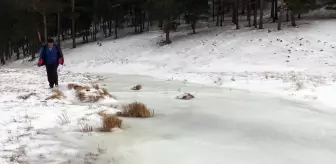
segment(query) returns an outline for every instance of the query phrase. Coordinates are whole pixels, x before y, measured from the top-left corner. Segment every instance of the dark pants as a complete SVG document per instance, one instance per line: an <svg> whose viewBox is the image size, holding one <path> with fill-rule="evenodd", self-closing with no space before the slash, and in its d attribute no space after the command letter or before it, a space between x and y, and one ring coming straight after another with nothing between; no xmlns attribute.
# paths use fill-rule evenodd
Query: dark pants
<svg viewBox="0 0 336 164"><path fill-rule="evenodd" d="M55 85L59 86L58 85L58 76L57 72L58 64L49 64L47 65L46 66L47 73L49 84L49 85L52 89L54 86Z"/></svg>

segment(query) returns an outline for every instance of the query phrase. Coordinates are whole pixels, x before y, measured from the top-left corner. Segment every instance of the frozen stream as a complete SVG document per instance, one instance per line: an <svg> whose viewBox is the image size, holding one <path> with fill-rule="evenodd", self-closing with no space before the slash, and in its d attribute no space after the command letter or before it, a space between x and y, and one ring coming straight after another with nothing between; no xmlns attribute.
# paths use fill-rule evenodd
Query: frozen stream
<svg viewBox="0 0 336 164"><path fill-rule="evenodd" d="M161 81L146 77L110 75L104 82L108 86L109 90L121 100L131 101L140 100L155 110L155 117L148 119L124 119L124 128L121 132L109 133L100 133L95 137L90 137L93 141L107 148L107 152L103 154L97 163L102 164L109 162L115 164L236 164L336 164L336 115L321 112L306 105L278 98L243 91L193 85L170 81ZM197 99L189 101L175 100L175 96L180 95L179 91L195 93ZM134 84L142 84L144 89L138 92L129 91Z"/></svg>

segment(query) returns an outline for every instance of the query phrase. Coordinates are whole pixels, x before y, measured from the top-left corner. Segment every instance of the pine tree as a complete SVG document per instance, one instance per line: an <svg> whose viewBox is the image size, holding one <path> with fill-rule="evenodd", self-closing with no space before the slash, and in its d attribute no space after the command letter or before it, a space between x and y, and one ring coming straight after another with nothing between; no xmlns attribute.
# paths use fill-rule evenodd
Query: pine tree
<svg viewBox="0 0 336 164"><path fill-rule="evenodd" d="M296 13L297 14L305 13L311 10L318 8L319 6L316 0L285 0L286 5L287 3L287 7L291 12L291 16L292 26L296 26L295 17Z"/></svg>
<svg viewBox="0 0 336 164"><path fill-rule="evenodd" d="M196 30L196 24L198 20L203 19L208 19L207 15L209 10L208 0L184 0L183 5L182 3L183 7L182 10L186 12L185 19L188 21L186 22L190 22L193 32L194 33L196 33L195 28Z"/></svg>

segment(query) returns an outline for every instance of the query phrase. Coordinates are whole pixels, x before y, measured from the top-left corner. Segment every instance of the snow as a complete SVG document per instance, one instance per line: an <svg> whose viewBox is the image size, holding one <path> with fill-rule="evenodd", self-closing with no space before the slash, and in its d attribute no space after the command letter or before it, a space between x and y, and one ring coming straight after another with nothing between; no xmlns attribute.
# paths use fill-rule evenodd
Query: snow
<svg viewBox="0 0 336 164"><path fill-rule="evenodd" d="M107 106L117 101L106 98L103 106L98 103L94 104L80 104L75 98L75 91L67 89L65 78L70 82L74 81L84 83L90 83L99 80L100 76L89 76L82 74L71 74L64 72L60 74L60 78L61 85L59 90L64 92L67 98L62 100L44 100L53 93L50 89L42 88L47 85L44 70L34 68L24 69L5 69L0 69L0 107L1 111L0 118L2 127L0 129L0 163L60 163L69 161L74 162L81 162L85 161L85 153L98 151L87 146L85 141L80 139L83 135L81 131L81 125L88 125L95 129L101 126L101 118L97 113L101 111L106 111L111 113L119 111L118 110ZM28 99L22 99L23 95L31 95L25 97Z"/></svg>
<svg viewBox="0 0 336 164"><path fill-rule="evenodd" d="M123 163L198 163L203 163L214 158L213 164L227 161L233 163L311 163L335 161L335 110L336 104L333 99L336 95L335 73L336 33L334 29L336 20L303 20L298 22L299 28L293 28L286 25L283 31L277 31L274 24L265 24L265 30L250 29L243 26L241 30L236 30L230 25L220 28L213 27L197 29L198 34L190 35L188 30L172 33L173 44L163 46L157 45L164 37L161 31L151 31L140 35L128 36L114 40L102 40L102 47L93 42L74 49L64 49L66 65L59 67L60 88L66 98L59 100L44 100L53 93L47 86L45 68L37 68L35 63L22 60L0 69L0 124L4 126L0 127L0 163L63 163L68 162L79 163L96 160L99 155L103 160L108 157L127 158ZM94 132L90 133L82 133L84 126L98 128L101 124L101 118L97 113L103 111L108 114L115 114L118 110L113 107L117 104L141 99L155 109L155 117L146 121L123 119L126 126L122 129L114 129L112 133L106 135ZM95 103L83 103L77 100L74 90L67 89L67 83L89 84L105 82L117 100L108 98ZM192 93L196 98L188 102L174 99L183 93ZM144 91L130 91L131 87L138 84L144 86ZM97 147L97 141L99 146L110 147L105 156ZM163 161L167 154L182 157ZM18 97L33 94L25 100ZM142 76L151 76L150 80ZM152 147L164 147L157 150ZM198 122L204 118L205 123ZM225 156L217 152L225 152ZM219 111L220 106L226 107ZM102 145L100 140L106 140Z"/></svg>
<svg viewBox="0 0 336 164"><path fill-rule="evenodd" d="M336 107L333 101L326 101L320 88L328 86L334 90L335 72L336 35L333 28L336 24L335 20L311 20L298 22L299 28L295 28L285 25L284 31L277 31L274 25L266 24L265 30L256 30L243 28L237 32L232 25L221 28L207 28L199 29L197 35L191 35L184 31L173 33L173 44L161 47L156 44L165 36L159 31L152 31L141 35L131 36L112 41L102 42L102 47L93 43L81 48L67 51L67 64L64 70L74 72L102 74L103 73L113 73L135 75L148 75L156 78L168 80L180 80L185 82L239 89L245 89L255 92L260 92L274 94L284 97L321 105ZM335 95L330 92L330 96Z"/></svg>
<svg viewBox="0 0 336 164"><path fill-rule="evenodd" d="M134 93L127 88L122 88L116 93L122 100L131 101L135 99L145 103L154 110L154 117L147 120L137 119L123 119L125 127L122 133L115 133L99 135L90 139L107 148L106 153L102 155L97 164L102 164L109 160L113 163L124 164L154 164L158 163L167 164L184 164L223 163L223 161L230 163L239 163L262 164L272 163L281 164L315 164L320 163L333 164L336 159L336 143L334 139L336 134L335 123L336 115L324 112L323 108L315 108L306 104L282 99L264 94L253 93L240 90L231 90L192 84L186 84L182 82L172 81L167 82L145 77L114 75L104 81L110 90L114 90L119 87L121 83L127 86L137 83L143 84L143 89ZM175 99L175 96L184 93L195 92L195 99L187 101Z"/></svg>

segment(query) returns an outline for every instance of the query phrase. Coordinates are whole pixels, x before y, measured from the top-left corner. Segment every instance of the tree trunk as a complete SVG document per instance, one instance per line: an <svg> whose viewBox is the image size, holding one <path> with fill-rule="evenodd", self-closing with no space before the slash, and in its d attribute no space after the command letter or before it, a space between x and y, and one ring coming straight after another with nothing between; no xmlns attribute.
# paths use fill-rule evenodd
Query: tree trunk
<svg viewBox="0 0 336 164"><path fill-rule="evenodd" d="M273 20L273 22L275 22L275 18L274 20L275 16L275 9L274 11L275 4L275 0L272 0L271 9L271 17Z"/></svg>
<svg viewBox="0 0 336 164"><path fill-rule="evenodd" d="M222 5L221 9L221 13L222 19L223 25L224 23L225 18L224 20L225 14L224 1L225 0L222 0L221 7Z"/></svg>
<svg viewBox="0 0 336 164"><path fill-rule="evenodd" d="M36 56L35 55L36 51L35 47L36 49L36 45L34 45L34 42L31 42L30 44L31 46L30 47L31 61L35 60Z"/></svg>
<svg viewBox="0 0 336 164"><path fill-rule="evenodd" d="M46 15L43 15L43 19L44 29L44 42L46 43L48 38L47 31L47 19Z"/></svg>
<svg viewBox="0 0 336 164"><path fill-rule="evenodd" d="M144 10L143 14L143 18L142 20L143 26L143 31L145 29L146 17L146 12Z"/></svg>
<svg viewBox="0 0 336 164"><path fill-rule="evenodd" d="M2 65L5 65L6 64L3 53L1 53L0 56L0 60Z"/></svg>
<svg viewBox="0 0 336 164"><path fill-rule="evenodd" d="M118 10L116 10L115 15L115 37L117 40L118 36L118 29L119 23L118 14Z"/></svg>
<svg viewBox="0 0 336 164"><path fill-rule="evenodd" d="M20 59L20 53L19 48L20 47L16 46L15 51L17 54L17 59Z"/></svg>
<svg viewBox="0 0 336 164"><path fill-rule="evenodd" d="M244 15L245 13L246 0L244 0L242 1L242 10L241 10L241 15ZM239 3L239 2L236 2ZM238 8L239 8L239 5ZM238 0L239 1L239 0Z"/></svg>
<svg viewBox="0 0 336 164"><path fill-rule="evenodd" d="M287 7L286 14L286 21L289 22L289 11Z"/></svg>
<svg viewBox="0 0 336 164"><path fill-rule="evenodd" d="M3 65L5 64L5 56L3 51L1 49L0 52L0 64Z"/></svg>
<svg viewBox="0 0 336 164"><path fill-rule="evenodd" d="M147 31L149 31L151 24L151 18L148 12L148 16L147 27Z"/></svg>
<svg viewBox="0 0 336 164"><path fill-rule="evenodd" d="M166 32L166 43L169 44L171 43L170 37L170 33L168 29Z"/></svg>
<svg viewBox="0 0 336 164"><path fill-rule="evenodd" d="M164 29L163 28L163 20L161 19L160 18L159 25L160 30Z"/></svg>
<svg viewBox="0 0 336 164"><path fill-rule="evenodd" d="M263 1L265 0L260 0L260 12L259 25L259 29L263 29Z"/></svg>
<svg viewBox="0 0 336 164"><path fill-rule="evenodd" d="M295 18L295 14L292 10L291 12L291 25L293 26L297 26L296 23Z"/></svg>
<svg viewBox="0 0 336 164"><path fill-rule="evenodd" d="M247 10L248 14L247 12L248 27L251 27L251 0L248 0L247 4L247 8L248 12Z"/></svg>
<svg viewBox="0 0 336 164"><path fill-rule="evenodd" d="M108 36L109 38L112 34L112 23L109 17L109 21L108 19L107 24L108 29L107 27L108 32Z"/></svg>
<svg viewBox="0 0 336 164"><path fill-rule="evenodd" d="M57 19L57 42L59 47L61 47L61 41L60 34L61 24L60 26L61 21L59 20L61 20L60 16L61 18L60 13L61 12L58 12Z"/></svg>
<svg viewBox="0 0 336 164"><path fill-rule="evenodd" d="M278 20L278 30L282 30L282 25L283 11L283 4L282 0L280 1L279 10L280 10Z"/></svg>
<svg viewBox="0 0 336 164"><path fill-rule="evenodd" d="M236 24L236 5L235 7L236 3L236 1L233 5L232 16L232 23Z"/></svg>
<svg viewBox="0 0 336 164"><path fill-rule="evenodd" d="M73 46L71 47L76 48L76 36L75 21L75 0L71 0L72 6L72 40Z"/></svg>
<svg viewBox="0 0 336 164"><path fill-rule="evenodd" d="M193 34L197 33L196 32L195 30L196 26L196 20L192 20L191 27L192 25Z"/></svg>
<svg viewBox="0 0 336 164"><path fill-rule="evenodd" d="M257 0L254 0L254 5L253 3L254 9L254 19L253 24L256 29L257 27L257 15L258 9L257 4Z"/></svg>
<svg viewBox="0 0 336 164"><path fill-rule="evenodd" d="M219 5L221 5L220 10L220 20L221 18L220 23L220 27L223 27L224 19L224 4L223 0L221 0L221 4Z"/></svg>
<svg viewBox="0 0 336 164"><path fill-rule="evenodd" d="M278 0L275 0L275 4L274 11L275 9L274 13L275 11L274 15L274 17L275 15L274 20L275 18L274 23L277 19L278 21Z"/></svg>
<svg viewBox="0 0 336 164"><path fill-rule="evenodd" d="M237 29L241 28L239 26L239 4L240 6L239 0L236 0L236 6L235 17L236 25L236 29Z"/></svg>
<svg viewBox="0 0 336 164"><path fill-rule="evenodd" d="M6 51L5 56L8 61L10 55L11 49L11 45L9 41L6 46Z"/></svg>
<svg viewBox="0 0 336 164"><path fill-rule="evenodd" d="M213 22L215 22L215 0L212 0L212 4L213 14Z"/></svg>

